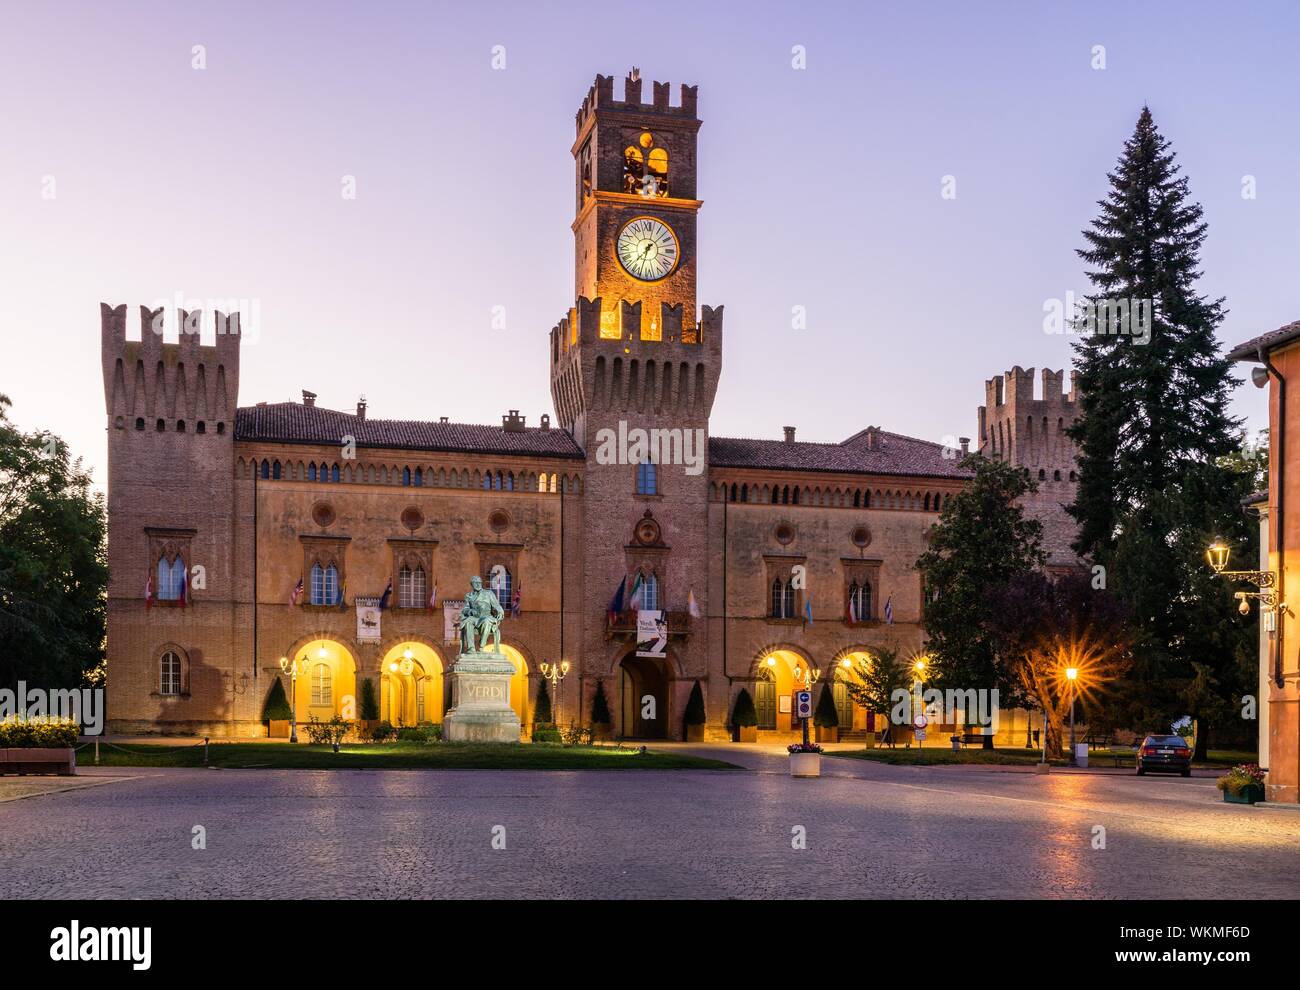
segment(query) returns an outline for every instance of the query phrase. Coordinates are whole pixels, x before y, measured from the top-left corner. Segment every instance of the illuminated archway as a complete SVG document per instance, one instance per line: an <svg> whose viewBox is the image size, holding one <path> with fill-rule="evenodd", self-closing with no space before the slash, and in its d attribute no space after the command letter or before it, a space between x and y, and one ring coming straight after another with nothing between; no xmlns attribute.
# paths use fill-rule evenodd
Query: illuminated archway
<svg viewBox="0 0 1300 990"><path fill-rule="evenodd" d="M313 717L321 721L328 721L337 714L350 719L357 717L357 691L355 659L347 647L338 641L326 638L315 638L296 644L289 657L305 661L305 669L297 675L295 692L297 720L299 724L310 722Z"/></svg>
<svg viewBox="0 0 1300 990"><path fill-rule="evenodd" d="M380 665L381 675L380 705L381 717L395 726L411 726L426 722L441 723L444 715L443 664L438 652L423 642L407 641L395 644L386 653Z"/></svg>
<svg viewBox="0 0 1300 990"><path fill-rule="evenodd" d="M519 649L502 642L501 651L515 666L515 674L511 677L509 687L509 704L519 717L522 725L526 726L531 724L528 717L529 693L528 662ZM554 711L555 699L551 698L552 704Z"/></svg>
<svg viewBox="0 0 1300 990"><path fill-rule="evenodd" d="M759 728L781 732L792 731L796 723L794 712L794 692L805 688L809 671L815 667L802 651L792 647L776 646L765 649L756 659L754 665L755 686L754 699L759 718Z"/></svg>

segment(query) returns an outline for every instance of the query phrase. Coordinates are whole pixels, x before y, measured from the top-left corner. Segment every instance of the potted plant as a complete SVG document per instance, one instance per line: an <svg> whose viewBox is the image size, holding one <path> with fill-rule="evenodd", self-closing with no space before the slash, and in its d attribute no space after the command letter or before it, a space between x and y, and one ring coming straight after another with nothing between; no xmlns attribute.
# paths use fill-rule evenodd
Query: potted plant
<svg viewBox="0 0 1300 990"><path fill-rule="evenodd" d="M820 777L820 758L823 751L820 745L812 742L806 743L799 742L788 745L788 751L790 755L790 773L792 777Z"/></svg>
<svg viewBox="0 0 1300 990"><path fill-rule="evenodd" d="M71 719L12 716L0 723L0 773L76 775L75 748L80 732L80 723Z"/></svg>
<svg viewBox="0 0 1300 990"><path fill-rule="evenodd" d="M732 722L736 735L736 741L743 742L757 742L757 714L752 698L746 688L742 688L737 696L732 717Z"/></svg>
<svg viewBox="0 0 1300 990"><path fill-rule="evenodd" d="M814 713L815 740L819 743L833 743L838 742L838 715L834 702L833 694L829 685L823 684L817 706Z"/></svg>
<svg viewBox="0 0 1300 990"><path fill-rule="evenodd" d="M1216 785L1223 793L1223 798L1226 803L1254 804L1265 801L1264 781L1265 777L1264 771L1256 764L1239 764L1217 779Z"/></svg>
<svg viewBox="0 0 1300 990"><path fill-rule="evenodd" d="M373 730L378 726L380 718L380 709L373 681L369 678L364 678L360 683L357 732L362 739L367 739Z"/></svg>
<svg viewBox="0 0 1300 990"><path fill-rule="evenodd" d="M289 738L292 713L281 678L277 676L273 679L262 709L261 718L268 728L268 738Z"/></svg>
<svg viewBox="0 0 1300 990"><path fill-rule="evenodd" d="M604 689L602 680L597 680L595 693L592 704L591 719L594 739L598 741L611 739L611 717Z"/></svg>
<svg viewBox="0 0 1300 990"><path fill-rule="evenodd" d="M706 714L700 681L696 680L689 696L684 716L685 740L689 742L702 742L704 738L704 728L706 720Z"/></svg>

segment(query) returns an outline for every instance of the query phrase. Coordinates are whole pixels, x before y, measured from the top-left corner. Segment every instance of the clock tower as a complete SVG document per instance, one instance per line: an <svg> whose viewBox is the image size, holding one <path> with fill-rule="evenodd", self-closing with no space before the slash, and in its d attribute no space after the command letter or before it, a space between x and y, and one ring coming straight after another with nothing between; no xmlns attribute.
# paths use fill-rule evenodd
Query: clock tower
<svg viewBox="0 0 1300 990"><path fill-rule="evenodd" d="M586 455L581 496L582 611L579 655L584 665L584 708L595 681L617 673L618 682L606 685L607 695L622 704L655 696L658 721L639 716L637 734L673 738L680 734L681 712L694 679L708 677L709 591L708 421L721 369L722 307L696 306L697 248L697 87L681 85L679 104L671 104L669 84L653 82L651 102L643 102L643 82L634 68L623 83L623 100L614 99L614 78L598 75L576 115L575 162L575 305L550 333L551 391L559 424L571 433ZM607 617L612 597L624 580L629 594L639 581L648 589L631 608L665 612L668 622L668 649L664 659L638 657L628 616ZM700 615L689 615L692 595Z"/></svg>

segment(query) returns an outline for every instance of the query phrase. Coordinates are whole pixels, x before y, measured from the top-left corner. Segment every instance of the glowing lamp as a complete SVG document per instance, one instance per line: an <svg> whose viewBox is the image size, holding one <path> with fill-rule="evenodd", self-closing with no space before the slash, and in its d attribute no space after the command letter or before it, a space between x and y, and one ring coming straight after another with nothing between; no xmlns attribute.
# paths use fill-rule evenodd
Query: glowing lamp
<svg viewBox="0 0 1300 990"><path fill-rule="evenodd" d="M1079 671L1077 667L1068 667L1065 672L1067 679L1073 681L1077 679Z"/></svg>
<svg viewBox="0 0 1300 990"><path fill-rule="evenodd" d="M1230 548L1221 540L1216 540L1214 544L1209 547L1206 552L1207 561L1216 574L1222 573L1227 566L1230 555Z"/></svg>

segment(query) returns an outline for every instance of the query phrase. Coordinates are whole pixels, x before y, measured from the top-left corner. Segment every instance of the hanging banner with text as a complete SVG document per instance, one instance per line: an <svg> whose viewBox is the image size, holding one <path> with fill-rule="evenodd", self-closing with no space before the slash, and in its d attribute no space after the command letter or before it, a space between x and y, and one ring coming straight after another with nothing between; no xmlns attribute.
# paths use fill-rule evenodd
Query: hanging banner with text
<svg viewBox="0 0 1300 990"><path fill-rule="evenodd" d="M358 597L354 599L357 617L357 633L356 638L358 642L379 642L381 638L381 621L382 611L379 607L380 599L376 597Z"/></svg>
<svg viewBox="0 0 1300 990"><path fill-rule="evenodd" d="M661 659L665 658L668 638L668 625L666 613L660 610L637 610L636 615L637 642L636 653L638 657Z"/></svg>

